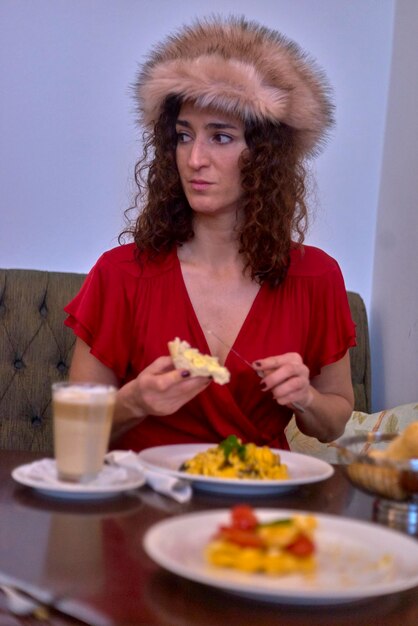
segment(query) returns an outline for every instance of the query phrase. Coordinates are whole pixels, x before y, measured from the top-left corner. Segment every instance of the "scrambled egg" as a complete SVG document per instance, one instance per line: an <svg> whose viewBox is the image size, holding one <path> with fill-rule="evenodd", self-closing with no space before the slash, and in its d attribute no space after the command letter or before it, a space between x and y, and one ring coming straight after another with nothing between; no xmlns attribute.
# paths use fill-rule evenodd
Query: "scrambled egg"
<svg viewBox="0 0 418 626"><path fill-rule="evenodd" d="M220 528L218 533L209 543L205 551L205 555L208 562L215 566L231 568L251 573L259 572L271 575L282 575L294 573L301 573L305 574L313 572L316 567L316 557L313 536L317 524L315 516L295 516L291 518L265 524L258 524L252 531L245 530L243 536L242 531L232 526ZM259 546L246 545L245 535L251 536L251 532L254 538L261 540Z"/></svg>
<svg viewBox="0 0 418 626"><path fill-rule="evenodd" d="M267 446L259 447L252 443L244 445L235 435L231 435L217 446L198 454L183 464L181 469L187 473L215 477L245 479L266 479L271 480L288 478L287 466L281 463L280 457Z"/></svg>
<svg viewBox="0 0 418 626"><path fill-rule="evenodd" d="M177 337L172 341L168 342L169 351L176 369L184 369L189 370L192 376L211 376L215 382L221 385L228 383L230 379L230 371L225 367L220 365L218 358L210 355L203 355L197 349L190 346L188 342L182 341Z"/></svg>

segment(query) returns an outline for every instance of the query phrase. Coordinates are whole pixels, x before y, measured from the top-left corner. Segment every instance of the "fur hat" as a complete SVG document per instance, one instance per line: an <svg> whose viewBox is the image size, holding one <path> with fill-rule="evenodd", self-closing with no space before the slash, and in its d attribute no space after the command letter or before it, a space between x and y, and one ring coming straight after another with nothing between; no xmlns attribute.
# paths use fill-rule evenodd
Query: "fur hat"
<svg viewBox="0 0 418 626"><path fill-rule="evenodd" d="M213 107L217 110L237 116L246 121L260 121L267 120L284 123L296 130L295 139L303 155L311 156L317 153L333 123L333 107L330 100L330 88L325 76L312 59L293 42L277 32L241 18L232 17L225 19L214 17L196 21L190 26L186 26L155 47L140 71L134 90L141 124L152 128L159 116L164 102L168 96L177 95L183 100L194 101L199 107Z"/></svg>

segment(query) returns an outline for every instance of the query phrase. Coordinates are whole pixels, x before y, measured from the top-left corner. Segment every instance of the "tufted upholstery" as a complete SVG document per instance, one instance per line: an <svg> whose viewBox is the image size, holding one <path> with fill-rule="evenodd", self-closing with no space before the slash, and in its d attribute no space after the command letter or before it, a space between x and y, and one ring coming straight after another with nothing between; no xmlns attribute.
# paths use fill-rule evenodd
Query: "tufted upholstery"
<svg viewBox="0 0 418 626"><path fill-rule="evenodd" d="M350 350L351 373L355 397L355 401L354 410L369 413L371 412L371 364L368 323L367 314L364 302L358 293L348 292L348 298L353 320L356 325L356 332L357 346Z"/></svg>
<svg viewBox="0 0 418 626"><path fill-rule="evenodd" d="M50 394L51 383L66 378L74 342L74 335L63 323L65 316L63 308L78 291L85 277L80 274L39 271L35 270L0 270L0 449L24 449L52 453L52 432ZM367 319L364 304L359 295L349 292L350 305L358 333L358 347L351 350L352 374L356 397L356 410L370 412L370 361Z"/></svg>
<svg viewBox="0 0 418 626"><path fill-rule="evenodd" d="M52 382L66 379L75 336L62 324L65 317L63 308L81 286L84 276L77 274L27 270L0 270L0 448L48 451L52 450L52 434L50 396L50 387Z"/></svg>

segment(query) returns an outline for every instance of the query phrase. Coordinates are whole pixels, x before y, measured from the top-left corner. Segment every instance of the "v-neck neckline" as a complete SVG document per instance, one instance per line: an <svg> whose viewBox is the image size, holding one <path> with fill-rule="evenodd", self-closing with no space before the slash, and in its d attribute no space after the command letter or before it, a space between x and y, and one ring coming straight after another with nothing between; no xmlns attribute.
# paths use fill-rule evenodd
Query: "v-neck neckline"
<svg viewBox="0 0 418 626"><path fill-rule="evenodd" d="M183 290L186 302L194 322L195 327L199 336L200 346L198 346L200 350L206 354L209 354L213 356L209 347L204 331L198 318L185 282L180 260L176 250L175 252L175 257L180 280ZM245 334L246 328L251 322L251 320L256 314L256 310L259 306L259 302L266 286L262 284L256 294L247 313L231 347L235 350L235 346L240 343L241 335ZM233 353L230 348L225 359L224 365L226 365Z"/></svg>

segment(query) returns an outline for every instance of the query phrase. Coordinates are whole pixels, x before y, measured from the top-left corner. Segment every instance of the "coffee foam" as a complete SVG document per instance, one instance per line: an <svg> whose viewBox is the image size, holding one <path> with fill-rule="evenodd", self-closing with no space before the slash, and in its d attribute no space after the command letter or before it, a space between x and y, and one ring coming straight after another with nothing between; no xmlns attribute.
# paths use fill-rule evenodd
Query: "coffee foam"
<svg viewBox="0 0 418 626"><path fill-rule="evenodd" d="M87 404L92 402L96 404L104 404L112 400L114 395L112 387L107 387L105 386L101 387L77 385L76 384L69 387L65 387L54 390L53 394L55 401L73 404Z"/></svg>

